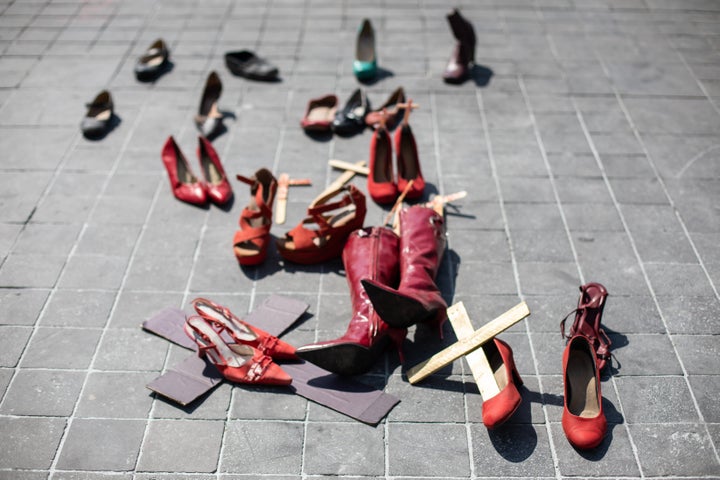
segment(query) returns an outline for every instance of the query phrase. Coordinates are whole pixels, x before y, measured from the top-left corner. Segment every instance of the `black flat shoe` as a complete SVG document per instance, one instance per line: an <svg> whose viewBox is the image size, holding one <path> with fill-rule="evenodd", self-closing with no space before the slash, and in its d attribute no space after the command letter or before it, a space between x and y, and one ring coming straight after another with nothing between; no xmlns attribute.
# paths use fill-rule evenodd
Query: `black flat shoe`
<svg viewBox="0 0 720 480"><path fill-rule="evenodd" d="M361 131L365 126L365 118L370 108L369 101L365 92L361 89L356 89L350 97L342 110L337 112L331 127L334 132L341 135L345 135L355 133Z"/></svg>
<svg viewBox="0 0 720 480"><path fill-rule="evenodd" d="M222 83L217 73L213 70L207 78L199 108L198 113L195 117L195 123L197 128L203 136L212 138L216 134L222 129L222 114L219 110L218 105L218 101L222 91Z"/></svg>
<svg viewBox="0 0 720 480"><path fill-rule="evenodd" d="M91 103L87 104L88 110L81 123L81 130L86 137L96 138L105 134L109 129L113 114L114 107L112 98L110 94L107 90L102 90Z"/></svg>
<svg viewBox="0 0 720 480"><path fill-rule="evenodd" d="M243 51L229 52L225 53L225 62L228 69L235 75L255 80L266 81L273 81L277 79L279 71L277 67L273 65L266 60L247 50L241 50Z"/></svg>
<svg viewBox="0 0 720 480"><path fill-rule="evenodd" d="M135 74L138 80L144 81L154 79L167 69L169 62L169 51L166 44L161 38L154 42L138 60L134 68Z"/></svg>

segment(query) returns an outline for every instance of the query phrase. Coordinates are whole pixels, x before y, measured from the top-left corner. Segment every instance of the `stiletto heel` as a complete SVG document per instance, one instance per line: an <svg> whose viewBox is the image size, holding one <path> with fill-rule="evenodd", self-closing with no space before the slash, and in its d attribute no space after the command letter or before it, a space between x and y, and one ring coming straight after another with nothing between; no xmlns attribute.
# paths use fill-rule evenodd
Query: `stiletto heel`
<svg viewBox="0 0 720 480"><path fill-rule="evenodd" d="M392 143L389 132L385 127L384 116L379 125L373 133L371 139L369 157L369 174L367 177L367 186L369 194L374 201L380 204L386 204L393 203L398 195L398 189L394 179L392 164Z"/></svg>
<svg viewBox="0 0 720 480"><path fill-rule="evenodd" d="M421 170L416 141L409 123L409 117L414 107L412 100L408 100L401 126L395 133L395 147L397 166L397 191L405 191L409 181L413 181L412 186L406 195L407 200L417 199L421 197L424 191L425 183Z"/></svg>
<svg viewBox="0 0 720 480"><path fill-rule="evenodd" d="M199 108L198 113L195 118L195 122L196 126L203 136L210 138L221 130L223 116L218 107L218 101L222 91L222 83L217 73L213 70L207 78Z"/></svg>
<svg viewBox="0 0 720 480"><path fill-rule="evenodd" d="M560 324L562 337L569 339L577 335L583 335L589 340L597 357L597 367L600 372L611 358L610 350L611 342L601 326L602 315L608 293L605 287L601 283L591 282L579 287L581 294L578 301L578 307L563 319ZM575 313L575 318L570 330L569 335L565 336L565 320Z"/></svg>
<svg viewBox="0 0 720 480"><path fill-rule="evenodd" d="M263 168L258 170L252 178L248 178L241 175L237 175L238 180L250 185L251 198L249 203L243 210L239 220L240 230L236 231L233 241L233 247L235 255L240 265L258 265L265 261L270 237L270 230L272 222L272 207L277 189L277 181L269 170Z"/></svg>
<svg viewBox="0 0 720 480"><path fill-rule="evenodd" d="M273 385L290 385L293 379L268 357L258 350L248 345L233 343L227 344L205 319L199 316L192 316L186 320L185 333L198 345L198 356L204 356L217 367L220 372L226 379L239 383Z"/></svg>
<svg viewBox="0 0 720 480"><path fill-rule="evenodd" d="M205 298L196 298L191 302L196 312L204 319L217 327L221 331L227 331L235 342L249 345L274 359L296 360L295 348L276 337L242 320L236 316L227 308Z"/></svg>
<svg viewBox="0 0 720 480"><path fill-rule="evenodd" d="M161 155L163 163L167 171L172 191L175 197L182 201L201 206L207 204L207 192L205 186L192 171L185 157L172 136L169 136L163 147Z"/></svg>
<svg viewBox="0 0 720 480"><path fill-rule="evenodd" d="M517 410L523 401L517 387L523 384L516 368L511 347L504 341L494 338L481 347L485 353L500 391L495 396L484 400L482 408L482 417L484 425L489 429L494 429L509 419Z"/></svg>
<svg viewBox="0 0 720 480"><path fill-rule="evenodd" d="M607 421L603 411L600 376L594 349L588 338L583 335L576 335L570 339L565 349L563 357L564 407L562 418L562 426L568 440L574 447L585 450L594 448L602 442L607 429Z"/></svg>

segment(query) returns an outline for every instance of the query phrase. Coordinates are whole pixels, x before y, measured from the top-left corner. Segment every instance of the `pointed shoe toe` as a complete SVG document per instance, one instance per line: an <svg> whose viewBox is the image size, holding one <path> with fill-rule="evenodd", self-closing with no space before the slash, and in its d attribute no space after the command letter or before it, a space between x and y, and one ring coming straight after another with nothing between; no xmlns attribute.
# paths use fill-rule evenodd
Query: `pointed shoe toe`
<svg viewBox="0 0 720 480"><path fill-rule="evenodd" d="M199 180L192 171L185 157L172 136L166 140L161 153L163 163L167 171L171 189L175 197L184 202L196 205L202 206L206 204L208 200L207 191L204 183Z"/></svg>

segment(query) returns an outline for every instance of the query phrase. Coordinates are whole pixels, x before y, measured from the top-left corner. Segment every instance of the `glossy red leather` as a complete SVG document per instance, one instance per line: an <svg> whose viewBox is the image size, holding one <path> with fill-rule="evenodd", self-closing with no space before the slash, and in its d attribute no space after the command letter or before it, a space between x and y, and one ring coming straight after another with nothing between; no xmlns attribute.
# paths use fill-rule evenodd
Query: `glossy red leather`
<svg viewBox="0 0 720 480"><path fill-rule="evenodd" d="M197 154L200 162L201 170L204 175L208 199L217 205L224 205L232 198L233 192L219 157L211 142L204 137L200 136L198 140L199 145Z"/></svg>
<svg viewBox="0 0 720 480"><path fill-rule="evenodd" d="M562 418L562 426L568 440L576 449L587 450L597 447L603 440L607 429L607 422L603 411L600 376L595 351L586 336L576 335L569 340L563 355L564 407Z"/></svg>
<svg viewBox="0 0 720 480"><path fill-rule="evenodd" d="M392 143L390 135L387 129L381 125L373 132L370 143L369 162L369 174L367 178L367 186L369 194L374 201L380 204L386 204L393 203L396 199L398 195L398 187L394 179L392 159Z"/></svg>
<svg viewBox="0 0 720 480"><path fill-rule="evenodd" d="M500 390L498 394L483 402L482 409L482 417L484 425L489 429L496 428L508 420L517 410L523 400L516 386L524 384L517 371L515 364L511 347L505 342L494 337L491 341L482 346L491 367L496 373Z"/></svg>
<svg viewBox="0 0 720 480"><path fill-rule="evenodd" d="M442 336L442 325L447 318L446 313L447 304L435 282L436 275L443 257L446 245L445 225L442 216L430 208L415 205L402 210L399 214L400 242L399 256L400 282L397 288L368 279L363 279L363 284L377 311L384 321L394 327L405 328L417 322L433 321Z"/></svg>
<svg viewBox="0 0 720 480"><path fill-rule="evenodd" d="M196 298L192 302L195 311L218 330L225 330L238 343L249 345L259 350L264 354L278 360L296 360L295 350L293 346L255 326L240 319L227 308L212 301L204 298Z"/></svg>
<svg viewBox="0 0 720 480"><path fill-rule="evenodd" d="M399 239L392 230L382 227L373 227L354 231L349 237L342 254L351 299L352 315L345 334L341 337L336 339L303 346L297 349L298 356L327 370L343 375L355 375L364 373L370 370L388 345L394 345L403 360L400 348L408 330L391 327L379 317L360 283L362 279L370 279L384 285L396 286L398 281L398 257Z"/></svg>
<svg viewBox="0 0 720 480"><path fill-rule="evenodd" d="M171 189L175 197L182 201L197 205L206 205L208 198L204 182L200 181L192 171L185 157L177 145L173 137L169 136L163 147L161 155L163 163L168 173Z"/></svg>

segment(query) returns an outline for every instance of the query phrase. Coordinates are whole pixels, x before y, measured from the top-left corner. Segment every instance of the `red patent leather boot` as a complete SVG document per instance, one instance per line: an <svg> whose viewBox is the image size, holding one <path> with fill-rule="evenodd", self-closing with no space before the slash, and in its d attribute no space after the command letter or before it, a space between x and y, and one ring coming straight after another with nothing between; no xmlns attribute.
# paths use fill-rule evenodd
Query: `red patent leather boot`
<svg viewBox="0 0 720 480"><path fill-rule="evenodd" d="M607 428L607 423L602 406L601 386L599 370L597 366L597 357L589 339L580 334L573 337L566 346L563 357L564 407L562 418L562 424L564 432L569 442L576 448L585 450L595 448L603 441Z"/></svg>
<svg viewBox="0 0 720 480"><path fill-rule="evenodd" d="M382 285L397 286L398 276L398 255L399 239L392 230L382 227L373 227L354 231L349 237L342 254L348 284L350 291L353 314L346 332L342 337L336 339L303 346L296 350L297 356L331 372L343 375L357 375L369 371L389 344L394 344L401 355L401 345L407 333L407 329L391 327L379 317L361 284L361 280L367 279Z"/></svg>
<svg viewBox="0 0 720 480"><path fill-rule="evenodd" d="M447 318L446 311L447 305L435 283L435 278L443 256L446 244L445 229L443 217L434 210L423 206L413 206L401 211L399 215L400 241L400 284L396 290L392 286L368 279L361 281L376 310L383 320L393 327L404 328L416 323L434 320L442 337L442 325Z"/></svg>

